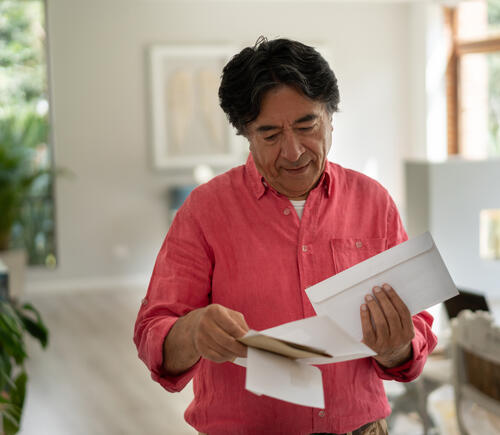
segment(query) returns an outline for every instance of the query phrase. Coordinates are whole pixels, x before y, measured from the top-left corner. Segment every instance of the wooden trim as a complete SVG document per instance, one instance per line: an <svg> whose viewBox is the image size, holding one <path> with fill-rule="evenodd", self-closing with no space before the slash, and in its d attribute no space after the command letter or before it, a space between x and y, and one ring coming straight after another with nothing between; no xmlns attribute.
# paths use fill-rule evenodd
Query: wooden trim
<svg viewBox="0 0 500 435"><path fill-rule="evenodd" d="M447 143L448 155L455 155L459 153L459 119L458 89L459 83L458 79L459 67L459 58L457 55L455 47L456 27L456 8L444 8L444 15L445 25L449 33L449 48L446 72L446 91L447 113Z"/></svg>
<svg viewBox="0 0 500 435"><path fill-rule="evenodd" d="M487 53L496 52L500 51L500 37L496 36L478 40L464 41L456 41L456 52L458 56L475 53Z"/></svg>

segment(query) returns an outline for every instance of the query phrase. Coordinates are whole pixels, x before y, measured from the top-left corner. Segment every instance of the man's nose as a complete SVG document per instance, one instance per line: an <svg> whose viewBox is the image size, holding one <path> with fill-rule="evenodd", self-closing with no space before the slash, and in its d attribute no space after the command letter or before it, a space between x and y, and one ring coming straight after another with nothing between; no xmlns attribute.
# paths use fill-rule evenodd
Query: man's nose
<svg viewBox="0 0 500 435"><path fill-rule="evenodd" d="M301 156L304 153L305 149L301 143L299 137L292 131L285 131L285 132L281 149L281 156L290 162L294 162L298 160Z"/></svg>

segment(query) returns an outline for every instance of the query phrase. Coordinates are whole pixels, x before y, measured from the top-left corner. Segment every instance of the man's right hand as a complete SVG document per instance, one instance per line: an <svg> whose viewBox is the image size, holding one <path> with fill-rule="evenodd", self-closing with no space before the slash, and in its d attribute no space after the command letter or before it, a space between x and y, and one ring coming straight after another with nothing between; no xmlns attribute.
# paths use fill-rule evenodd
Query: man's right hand
<svg viewBox="0 0 500 435"><path fill-rule="evenodd" d="M197 310L193 332L193 346L200 355L205 358L218 363L229 361L233 361L236 357L246 357L247 347L235 339L245 335L249 328L242 314L218 304L212 304L201 309Z"/></svg>
<svg viewBox="0 0 500 435"><path fill-rule="evenodd" d="M164 342L163 366L170 375L177 375L189 369L202 357L218 363L232 361L237 357L246 357L246 346L236 340L243 336L249 329L242 314L218 304L212 304L202 308L194 310L177 320L168 334Z"/></svg>

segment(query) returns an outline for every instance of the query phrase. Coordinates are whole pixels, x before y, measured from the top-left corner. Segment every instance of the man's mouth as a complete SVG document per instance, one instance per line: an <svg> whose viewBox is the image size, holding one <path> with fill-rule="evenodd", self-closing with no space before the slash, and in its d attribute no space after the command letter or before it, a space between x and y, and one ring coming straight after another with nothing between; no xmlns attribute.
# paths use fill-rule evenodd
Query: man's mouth
<svg viewBox="0 0 500 435"><path fill-rule="evenodd" d="M293 175L297 175L301 174L307 170L310 164L310 162L307 163L307 164L294 168L282 168L288 173Z"/></svg>

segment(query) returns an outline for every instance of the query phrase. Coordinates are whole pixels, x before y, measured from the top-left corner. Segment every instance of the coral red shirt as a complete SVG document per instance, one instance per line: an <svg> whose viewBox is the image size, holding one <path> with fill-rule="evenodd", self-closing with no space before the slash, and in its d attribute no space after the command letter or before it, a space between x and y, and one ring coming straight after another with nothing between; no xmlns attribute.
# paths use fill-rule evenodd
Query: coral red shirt
<svg viewBox="0 0 500 435"><path fill-rule="evenodd" d="M134 339L140 356L152 373L152 378L170 392L180 391L193 377L194 399L185 412L185 420L199 431L210 435L303 434L318 432L345 433L388 415L390 410L381 379L411 381L419 375L428 354L436 346L436 338L431 330L432 318L426 311L413 317L415 332L412 360L397 368L385 369L371 358L321 366L325 395L325 410L309 408L250 393L245 388L245 368L229 363L218 364L202 359L186 373L176 377L167 376L162 367L163 341L177 319L194 309L217 303L243 313L250 328L260 330L295 320L315 315L304 289L357 263L406 240L407 236L394 203L385 189L375 181L361 174L328 162L319 183L309 194L301 221L288 199L266 185L250 156L246 164L235 168L196 188L179 210L160 250L147 293L136 320Z"/></svg>

